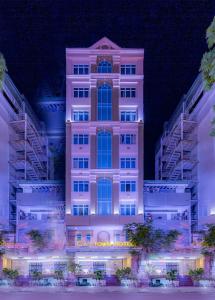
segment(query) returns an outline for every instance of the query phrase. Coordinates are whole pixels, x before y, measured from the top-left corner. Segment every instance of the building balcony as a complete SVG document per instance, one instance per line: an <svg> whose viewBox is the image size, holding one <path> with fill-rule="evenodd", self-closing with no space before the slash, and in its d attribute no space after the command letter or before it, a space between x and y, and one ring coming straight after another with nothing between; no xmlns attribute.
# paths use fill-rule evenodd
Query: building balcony
<svg viewBox="0 0 215 300"><path fill-rule="evenodd" d="M88 226L113 225L123 225L135 222L138 223L142 223L144 219L143 214L141 214L133 216L122 216L117 214L115 215L110 215L106 216L100 215L77 216L72 216L74 215L67 214L65 218L65 222L67 226Z"/></svg>

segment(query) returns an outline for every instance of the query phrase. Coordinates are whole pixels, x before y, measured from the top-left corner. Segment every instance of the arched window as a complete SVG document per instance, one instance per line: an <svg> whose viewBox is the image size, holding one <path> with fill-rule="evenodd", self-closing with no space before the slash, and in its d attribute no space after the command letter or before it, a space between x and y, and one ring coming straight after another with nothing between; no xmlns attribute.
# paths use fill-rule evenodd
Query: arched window
<svg viewBox="0 0 215 300"><path fill-rule="evenodd" d="M106 61L101 61L98 65L98 73L111 73L112 71L112 66L110 62Z"/></svg>
<svg viewBox="0 0 215 300"><path fill-rule="evenodd" d="M97 183L97 191L98 209L98 214L101 215L110 215L112 212L112 182L110 179L106 178L100 178Z"/></svg>
<svg viewBox="0 0 215 300"><path fill-rule="evenodd" d="M104 169L111 168L112 166L112 134L108 131L102 130L98 132L97 137L97 168Z"/></svg>
<svg viewBox="0 0 215 300"><path fill-rule="evenodd" d="M112 88L108 84L104 84L98 88L98 99L97 116L98 120L102 121L111 120L112 120Z"/></svg>

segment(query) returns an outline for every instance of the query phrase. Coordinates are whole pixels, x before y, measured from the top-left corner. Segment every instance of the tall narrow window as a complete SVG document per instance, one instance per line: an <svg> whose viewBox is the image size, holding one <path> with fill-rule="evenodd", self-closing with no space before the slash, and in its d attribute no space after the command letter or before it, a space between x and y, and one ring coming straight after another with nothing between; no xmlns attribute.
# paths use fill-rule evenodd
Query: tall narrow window
<svg viewBox="0 0 215 300"><path fill-rule="evenodd" d="M29 275L33 275L35 272L39 272L42 273L43 266L42 263L30 263L29 266Z"/></svg>
<svg viewBox="0 0 215 300"><path fill-rule="evenodd" d="M107 169L112 167L112 136L110 132L108 131L99 131L97 135L97 168L103 169Z"/></svg>
<svg viewBox="0 0 215 300"><path fill-rule="evenodd" d="M110 62L106 61L101 61L98 66L98 73L111 73L112 71L112 66Z"/></svg>
<svg viewBox="0 0 215 300"><path fill-rule="evenodd" d="M98 214L101 215L109 215L113 212L111 212L112 208L112 183L110 179L106 178L102 178L98 180L97 186L97 190L98 208Z"/></svg>
<svg viewBox="0 0 215 300"><path fill-rule="evenodd" d="M112 120L112 88L108 84L104 84L98 88L98 102L97 119L101 121Z"/></svg>

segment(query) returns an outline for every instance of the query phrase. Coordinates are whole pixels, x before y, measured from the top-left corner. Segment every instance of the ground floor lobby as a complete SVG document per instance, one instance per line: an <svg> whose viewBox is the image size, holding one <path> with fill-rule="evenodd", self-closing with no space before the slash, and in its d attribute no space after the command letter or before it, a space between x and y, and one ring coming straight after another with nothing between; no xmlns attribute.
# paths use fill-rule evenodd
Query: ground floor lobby
<svg viewBox="0 0 215 300"><path fill-rule="evenodd" d="M97 247L97 249L90 249L86 247L79 247L81 248L69 249L61 253L26 254L8 254L3 257L3 268L8 268L17 269L20 275L28 276L35 272L39 272L46 276L51 276L57 271L62 271L65 277L69 276L68 267L71 261L80 266L78 275L86 276L89 277L94 275L96 271L101 271L106 276L115 275L118 269L127 268L131 268L132 272L132 276L138 279L143 278L156 276L160 277L165 276L170 270L175 270L178 275L183 276L188 275L190 269L204 268L204 258L199 252L188 252L180 251L169 253L156 254L150 255L145 259L139 259L131 254L129 248Z"/></svg>

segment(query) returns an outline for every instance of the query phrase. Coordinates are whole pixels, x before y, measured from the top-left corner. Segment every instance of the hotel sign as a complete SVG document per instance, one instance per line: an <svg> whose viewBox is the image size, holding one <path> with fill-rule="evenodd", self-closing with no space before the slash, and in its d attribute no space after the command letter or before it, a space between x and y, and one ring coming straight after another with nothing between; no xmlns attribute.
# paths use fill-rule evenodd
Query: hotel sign
<svg viewBox="0 0 215 300"><path fill-rule="evenodd" d="M86 243L88 242L77 241L76 244L76 246L83 247L133 247L132 243L130 242L94 242L90 243L92 242Z"/></svg>

